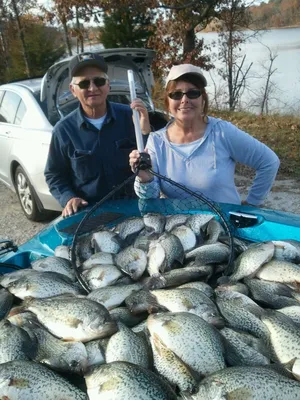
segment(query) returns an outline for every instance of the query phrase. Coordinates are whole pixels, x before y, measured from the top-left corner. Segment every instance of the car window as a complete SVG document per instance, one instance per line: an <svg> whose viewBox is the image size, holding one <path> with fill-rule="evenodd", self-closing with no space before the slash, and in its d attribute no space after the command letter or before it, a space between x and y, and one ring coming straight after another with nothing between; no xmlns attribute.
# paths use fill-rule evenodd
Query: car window
<svg viewBox="0 0 300 400"><path fill-rule="evenodd" d="M17 110L21 100L20 96L13 92L7 91L6 90L0 107L0 122L9 123L14 123L15 118Z"/></svg>
<svg viewBox="0 0 300 400"><path fill-rule="evenodd" d="M26 112L26 107L23 101L21 100L20 104L19 102L19 107L18 107L14 123L17 125L20 125Z"/></svg>

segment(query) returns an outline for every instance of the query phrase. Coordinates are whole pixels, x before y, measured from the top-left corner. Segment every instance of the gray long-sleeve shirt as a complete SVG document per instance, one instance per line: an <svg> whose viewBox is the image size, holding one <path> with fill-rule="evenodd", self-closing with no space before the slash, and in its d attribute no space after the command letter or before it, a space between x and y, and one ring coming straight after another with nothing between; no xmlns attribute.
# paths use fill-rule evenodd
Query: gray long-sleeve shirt
<svg viewBox="0 0 300 400"><path fill-rule="evenodd" d="M248 204L261 205L269 192L275 179L280 163L278 157L271 149L248 134L230 123L213 117L209 117L205 133L203 137L189 155L185 155L175 146L170 143L167 137L167 126L159 131L150 134L147 144L147 148L151 157L153 170L185 186L193 191L201 193L212 201L233 204L240 204L241 200L234 181L236 161L256 169L256 175L247 197ZM135 182L135 191L140 198L158 198L162 192L165 197L174 198L180 198L189 197L187 193L164 181L155 177L153 181L145 184L140 183L138 177Z"/></svg>

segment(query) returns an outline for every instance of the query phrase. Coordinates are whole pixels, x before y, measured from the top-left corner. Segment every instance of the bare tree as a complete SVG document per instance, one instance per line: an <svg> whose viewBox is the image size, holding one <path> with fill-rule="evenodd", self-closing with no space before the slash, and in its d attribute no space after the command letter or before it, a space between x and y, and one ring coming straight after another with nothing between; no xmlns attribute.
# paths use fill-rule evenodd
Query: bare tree
<svg viewBox="0 0 300 400"><path fill-rule="evenodd" d="M273 66L274 62L278 55L278 54L272 52L272 51L267 45L263 45L268 49L269 55L269 64L267 67L263 65L261 66L267 71L267 75L265 83L263 90L263 95L261 103L261 108L260 110L262 115L265 112L267 115L269 112L269 103L270 95L272 91L272 89L274 89L272 80L271 79L273 75L277 70L277 68L273 68Z"/></svg>
<svg viewBox="0 0 300 400"><path fill-rule="evenodd" d="M246 54L242 55L241 50L242 45L252 36L256 35L258 31L249 31L245 34L245 29L251 26L251 17L248 11L249 4L244 0L224 0L220 9L219 44L220 49L219 54L219 59L223 65L218 71L219 75L227 82L228 96L228 106L231 111L235 110L246 87L246 83L248 75L253 63L247 65L246 60Z"/></svg>

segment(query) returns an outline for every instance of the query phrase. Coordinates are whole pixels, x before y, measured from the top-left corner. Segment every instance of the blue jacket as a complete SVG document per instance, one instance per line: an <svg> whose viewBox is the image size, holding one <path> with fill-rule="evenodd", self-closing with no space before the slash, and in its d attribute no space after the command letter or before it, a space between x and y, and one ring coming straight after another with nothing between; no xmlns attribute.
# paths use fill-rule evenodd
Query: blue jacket
<svg viewBox="0 0 300 400"><path fill-rule="evenodd" d="M107 194L117 185L121 183L132 174L129 164L129 153L136 148L135 132L132 117L132 110L128 105L107 102L107 115L100 131L86 120L80 106L75 110L57 123L54 128L49 150L48 158L45 170L45 177L51 193L60 203L63 208L72 197L80 197L91 203L98 201Z"/></svg>
<svg viewBox="0 0 300 400"><path fill-rule="evenodd" d="M247 202L254 205L261 205L271 189L277 173L280 163L276 154L267 146L229 122L208 116L208 122L204 136L195 145L189 155L183 151L185 144L175 145L168 140L167 132L168 126L156 132L150 134L147 144L147 148L151 158L153 170L181 184L194 192L199 192L212 201L223 203L241 204L241 199L235 184L235 169L237 161L256 170L256 174L247 196ZM153 181L148 183L141 183L137 177L135 184L136 193L141 198L158 198L163 193L164 197L175 198L183 198L190 195L162 180L155 177Z"/></svg>

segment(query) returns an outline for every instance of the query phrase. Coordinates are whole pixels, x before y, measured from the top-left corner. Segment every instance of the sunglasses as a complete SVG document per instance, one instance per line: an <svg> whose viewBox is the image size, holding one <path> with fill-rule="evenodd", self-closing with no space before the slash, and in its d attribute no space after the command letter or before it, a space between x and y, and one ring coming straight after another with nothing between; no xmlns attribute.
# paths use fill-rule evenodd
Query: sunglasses
<svg viewBox="0 0 300 400"><path fill-rule="evenodd" d="M89 89L92 81L96 87L101 87L105 85L107 81L107 79L103 77L96 77L92 79L87 79L83 80L78 83L72 83L74 84L78 86L79 86L80 89Z"/></svg>
<svg viewBox="0 0 300 400"><path fill-rule="evenodd" d="M185 94L189 99L196 99L200 97L202 93L201 92L200 90L190 90L186 92L178 91L176 91L168 93L168 97L172 99L173 100L181 100Z"/></svg>

